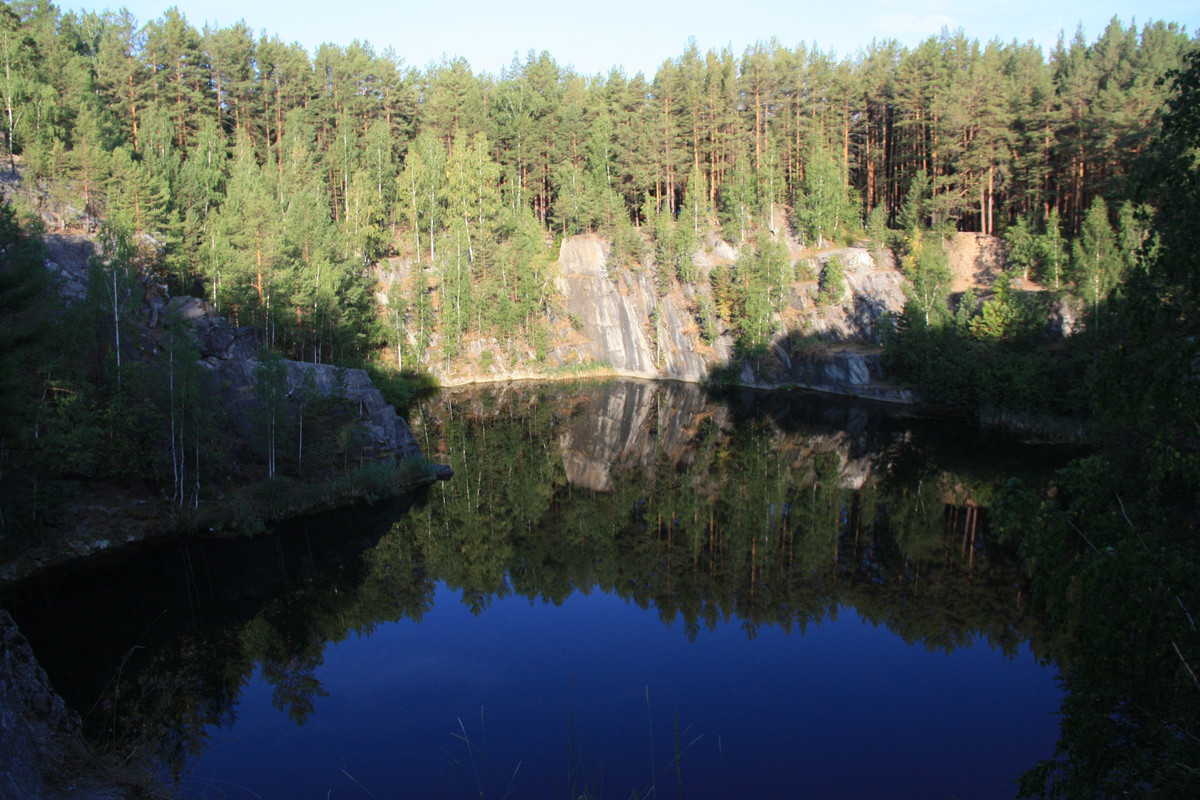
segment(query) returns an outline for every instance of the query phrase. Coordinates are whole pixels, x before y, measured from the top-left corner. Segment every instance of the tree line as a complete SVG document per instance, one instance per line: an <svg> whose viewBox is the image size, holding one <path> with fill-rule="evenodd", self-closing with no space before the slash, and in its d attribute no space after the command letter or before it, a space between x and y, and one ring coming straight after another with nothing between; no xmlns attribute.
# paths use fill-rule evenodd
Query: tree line
<svg viewBox="0 0 1200 800"><path fill-rule="evenodd" d="M690 278L690 251L715 224L738 246L785 215L801 241L814 245L871 229L927 227L997 233L1017 227L1080 235L1095 197L1117 208L1159 128L1160 110L1169 91L1162 79L1195 44L1180 26L1162 21L1127 27L1115 19L1093 43L1078 32L1046 54L1032 43L979 42L947 30L910 49L894 41L876 41L849 58L769 39L745 48L701 51L694 42L650 76L614 70L584 76L535 51L494 73L476 72L460 57L413 69L391 46L380 51L363 41L308 50L268 34L256 35L243 23L197 29L175 8L142 25L129 11L65 12L40 0L5 3L0 18L3 118L10 167L20 155L26 176L65 202L133 235L151 235L178 285L207 297L232 319L257 324L269 342L300 359L329 360L363 357L383 343L422 355L436 327L446 356L456 356L464 333L489 331L534 340L550 300L551 237L595 230L613 238L617 259L652 256ZM419 267L389 299L390 314L375 315L368 266L393 255ZM650 252L633 232L644 224L654 243Z"/></svg>

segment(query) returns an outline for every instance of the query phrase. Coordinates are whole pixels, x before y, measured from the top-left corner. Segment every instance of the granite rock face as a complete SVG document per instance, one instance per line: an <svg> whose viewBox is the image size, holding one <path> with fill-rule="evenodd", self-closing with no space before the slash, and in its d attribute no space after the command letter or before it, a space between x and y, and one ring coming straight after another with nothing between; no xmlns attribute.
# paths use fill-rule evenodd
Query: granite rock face
<svg viewBox="0 0 1200 800"><path fill-rule="evenodd" d="M610 366L616 373L633 377L661 378L692 382L702 381L709 373L708 361L701 353L698 338L699 327L673 294L659 297L650 271L635 272L625 269L610 269L607 263L609 244L595 235L565 238L560 249L557 288L564 298L569 313L582 323L582 329L589 342L589 353L596 362Z"/></svg>
<svg viewBox="0 0 1200 800"><path fill-rule="evenodd" d="M94 757L83 742L79 717L54 690L29 644L8 612L0 609L0 800L123 800L137 793L99 776Z"/></svg>
<svg viewBox="0 0 1200 800"><path fill-rule="evenodd" d="M403 460L423 457L420 448L407 424L372 383L366 372L360 369L345 369L329 365L285 360L287 396L298 406L304 393L309 392L322 397L340 397L347 403L357 408L359 423L365 434L352 446L351 458L373 461L388 458ZM236 424L248 435L252 426L251 418L257 402L255 387L259 378L260 362L255 359L232 358L207 361L215 372L225 406L231 410Z"/></svg>
<svg viewBox="0 0 1200 800"><path fill-rule="evenodd" d="M358 406L360 424L367 433L367 445L377 458L386 456L404 460L423 457L420 448L407 423L385 399L365 371L358 369L343 369L326 364L286 361L289 390L294 392L297 387L309 386L322 396L329 397L339 393L350 403Z"/></svg>
<svg viewBox="0 0 1200 800"><path fill-rule="evenodd" d="M49 759L79 733L79 721L50 685L45 672L37 661L28 643L7 611L0 610L0 800L26 800L46 796L47 788L43 775L51 766Z"/></svg>
<svg viewBox="0 0 1200 800"><path fill-rule="evenodd" d="M217 312L211 303L188 296L176 296L171 298L162 316L168 320L175 318L186 324L199 351L201 358L212 360L249 360L257 357L258 345L255 329L248 326L236 327Z"/></svg>
<svg viewBox="0 0 1200 800"><path fill-rule="evenodd" d="M652 268L636 271L608 266L609 243L593 234L566 238L560 250L557 289L587 340L587 356L622 376L703 383L715 368L735 366L739 384L767 388L784 385L797 385L823 391L902 403L915 402L913 393L886 385L878 356L871 353L839 352L800 347L801 339L816 337L830 343L850 342L865 343L878 340L877 321L885 314L899 314L904 305L903 278L890 264L876 265L876 257L864 246L825 251L811 265L817 271L833 258L839 259L845 271L847 290L841 302L819 310L804 333L782 329L774 333L768 357L737 363L729 333L718 335L713 342L702 341L699 324L686 304L701 289L685 284L680 292L657 292ZM728 246L720 243L697 259L697 269L708 270L736 256ZM796 311L810 310L811 300L794 293L791 302Z"/></svg>
<svg viewBox="0 0 1200 800"><path fill-rule="evenodd" d="M56 284L56 290L60 297L68 303L79 302L86 298L88 290L88 279L89 261L96 250L94 241L87 236L58 233L49 233L42 238L45 248L44 265Z"/></svg>
<svg viewBox="0 0 1200 800"><path fill-rule="evenodd" d="M789 365L788 373L793 382L799 385L838 394L888 402L909 404L917 401L911 390L890 386L884 379L880 355L872 353L842 352L826 352L792 359Z"/></svg>
<svg viewBox="0 0 1200 800"><path fill-rule="evenodd" d="M635 277L624 275L618 278L626 292L620 292L609 273L606 261L608 249L605 242L594 236L577 236L564 240L560 253L558 288L565 298L569 313L579 319L590 346L590 355L598 362L609 365L619 373L643 377L654 377L657 373L650 341L642 321L647 317L641 301L641 287Z"/></svg>
<svg viewBox="0 0 1200 800"><path fill-rule="evenodd" d="M305 393L326 398L337 396L350 405L357 407L360 424L365 434L357 444L352 457L373 460L385 458L404 460L423 457L421 451L407 424L385 399L364 370L340 368L332 365L282 360L286 370L286 395L298 405ZM251 428L250 417L257 402L255 387L260 372L259 347L255 329L247 326L237 327L218 313L211 303L188 296L177 296L170 298L161 315L164 320L181 322L186 326L198 351L202 364L214 371L224 404L234 413L235 422L246 432Z"/></svg>
<svg viewBox="0 0 1200 800"><path fill-rule="evenodd" d="M856 246L822 253L808 263L817 275L831 260L838 259L844 271L846 291L840 301L820 310L814 315L809 333L834 341L874 342L880 339L876 321L885 314L899 315L903 310L906 300L903 275L895 268L894 259L890 252L873 252L866 247Z"/></svg>

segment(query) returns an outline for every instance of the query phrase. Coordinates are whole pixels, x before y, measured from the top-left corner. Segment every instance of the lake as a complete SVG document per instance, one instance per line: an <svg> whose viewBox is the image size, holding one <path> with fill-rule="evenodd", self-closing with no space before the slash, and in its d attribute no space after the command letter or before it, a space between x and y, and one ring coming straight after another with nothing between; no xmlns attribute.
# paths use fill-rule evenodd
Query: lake
<svg viewBox="0 0 1200 800"><path fill-rule="evenodd" d="M424 404L410 420L427 454L454 467L456 477L411 497L297 520L260 539L157 544L76 565L17 588L4 599L62 694L82 715L97 746L154 758L184 798L777 797L1001 798L1014 796L1020 773L1053 754L1062 694L1044 652L1015 549L991 536L986 508L1001 481L1014 474L1038 481L1071 454L997 439L951 421L899 415L892 409L800 393L706 395L693 385L617 382L508 386L446 392Z"/></svg>

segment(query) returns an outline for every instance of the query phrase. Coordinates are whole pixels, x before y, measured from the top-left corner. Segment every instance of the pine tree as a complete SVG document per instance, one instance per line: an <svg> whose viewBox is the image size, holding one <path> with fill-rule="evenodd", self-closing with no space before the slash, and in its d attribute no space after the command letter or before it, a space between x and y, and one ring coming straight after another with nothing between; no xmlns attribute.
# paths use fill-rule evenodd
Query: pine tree
<svg viewBox="0 0 1200 800"><path fill-rule="evenodd" d="M115 13L107 12L102 17L101 34L94 59L97 86L110 108L119 109L117 116L122 122L124 139L136 152L139 148L139 126L145 103L147 69L140 57L143 47L145 36L136 19L126 8Z"/></svg>
<svg viewBox="0 0 1200 800"><path fill-rule="evenodd" d="M170 185L166 176L155 173L153 167L134 157L126 147L119 147L112 153L111 170L108 182L107 214L110 219L132 233L163 233L167 227L170 217Z"/></svg>
<svg viewBox="0 0 1200 800"><path fill-rule="evenodd" d="M1120 279L1124 280L1137 266L1140 251L1149 234L1147 226L1138 217L1144 217L1146 213L1139 214L1138 210L1131 201L1127 200L1121 204L1118 211L1117 226L1115 231L1120 259Z"/></svg>
<svg viewBox="0 0 1200 800"><path fill-rule="evenodd" d="M206 95L201 85L202 74L205 67L205 58L201 48L199 35L177 8L169 8L160 18L150 22L145 28L146 34L143 56L150 62L153 99L169 116L175 146L182 150L192 131L196 129L203 113L208 112Z"/></svg>
<svg viewBox="0 0 1200 800"><path fill-rule="evenodd" d="M27 106L38 93L39 87L34 74L34 64L38 56L35 42L13 8L6 4L0 8L0 99L4 104L5 134L10 169L15 171L14 153L20 147L17 138L17 129L27 111Z"/></svg>
<svg viewBox="0 0 1200 800"><path fill-rule="evenodd" d="M898 225L910 239L917 230L925 228L927 222L930 218L929 196L931 191L929 177L924 169L920 169L914 175L898 214Z"/></svg>
<svg viewBox="0 0 1200 800"><path fill-rule="evenodd" d="M96 215L100 209L101 202L110 174L110 154L114 148L116 124L107 108L100 107L93 97L91 102L85 102L78 111L74 133L75 144L69 161L72 175L78 184L82 197L82 209L85 214Z"/></svg>
<svg viewBox="0 0 1200 800"><path fill-rule="evenodd" d="M794 220L795 226L802 238L813 246L820 248L834 241L840 234L843 228L857 226L860 222L853 219L855 212L848 193L843 170L831 152L818 126L814 126L806 145L806 162Z"/></svg>
<svg viewBox="0 0 1200 800"><path fill-rule="evenodd" d="M745 244L749 235L753 212L757 205L754 178L749 166L750 158L745 149L739 149L733 157L732 171L722 186L718 199L718 215L722 228L722 235L728 241L738 246Z"/></svg>
<svg viewBox="0 0 1200 800"><path fill-rule="evenodd" d="M273 332L270 326L272 280L280 259L281 231L284 215L264 173L258 164L247 136L243 135L239 140L231 163L226 195L214 235L225 248L227 258L216 258L216 270L228 269L231 274L217 274L211 277L223 291L236 321L240 311L253 309L269 343Z"/></svg>
<svg viewBox="0 0 1200 800"><path fill-rule="evenodd" d="M1007 264L1009 268L1019 271L1023 280L1027 280L1031 272L1037 273L1039 269L1039 255L1036 241L1026 218L1022 216L1006 230L1004 236L1007 252Z"/></svg>
<svg viewBox="0 0 1200 800"><path fill-rule="evenodd" d="M820 275L820 285L818 297L818 302L823 305L841 303L846 293L845 271L840 259L836 255L827 261Z"/></svg>

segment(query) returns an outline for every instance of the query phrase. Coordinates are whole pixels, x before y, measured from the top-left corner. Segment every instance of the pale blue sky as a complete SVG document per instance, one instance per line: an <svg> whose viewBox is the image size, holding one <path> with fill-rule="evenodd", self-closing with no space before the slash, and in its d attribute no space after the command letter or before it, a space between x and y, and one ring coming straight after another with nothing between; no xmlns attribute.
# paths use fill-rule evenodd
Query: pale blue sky
<svg viewBox="0 0 1200 800"><path fill-rule="evenodd" d="M1157 20L1180 22L1193 36L1200 25L1200 3L1195 0L1127 0L1110 4L1091 0L997 0L953 3L942 0L791 0L645 0L641 2L531 2L527 0L453 0L438 2L291 0L287 2L237 2L233 0L180 0L175 4L198 29L208 22L226 26L242 18L253 30L269 32L312 49L324 41L345 45L355 39L368 40L379 52L390 44L408 65L421 68L445 55L466 57L475 71L498 73L517 53L523 59L528 49L547 50L560 65L570 65L589 75L622 65L629 74L641 70L651 76L662 61L680 55L693 35L702 51L731 45L736 55L755 41L775 37L787 47L803 42L850 56L873 39L894 38L910 47L945 27L962 28L971 39L1033 40L1049 51L1061 30L1070 38L1081 22L1087 39L1092 42L1115 14L1124 23ZM160 1L62 3L63 8L129 8L144 25L172 4Z"/></svg>

